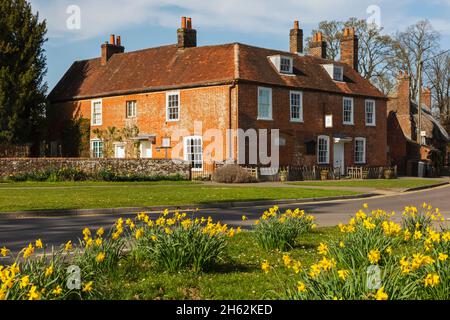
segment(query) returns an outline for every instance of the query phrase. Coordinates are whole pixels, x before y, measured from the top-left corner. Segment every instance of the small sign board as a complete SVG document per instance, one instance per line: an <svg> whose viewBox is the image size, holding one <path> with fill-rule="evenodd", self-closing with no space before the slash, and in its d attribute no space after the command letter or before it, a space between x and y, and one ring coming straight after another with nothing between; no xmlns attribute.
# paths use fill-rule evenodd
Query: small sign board
<svg viewBox="0 0 450 320"><path fill-rule="evenodd" d="M325 118L325 127L328 128L333 128L333 115L326 115Z"/></svg>

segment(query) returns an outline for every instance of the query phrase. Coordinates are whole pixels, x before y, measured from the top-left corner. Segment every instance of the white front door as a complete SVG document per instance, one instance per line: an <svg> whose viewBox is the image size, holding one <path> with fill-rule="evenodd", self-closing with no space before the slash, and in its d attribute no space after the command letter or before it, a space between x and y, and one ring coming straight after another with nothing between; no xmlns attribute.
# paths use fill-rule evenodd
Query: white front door
<svg viewBox="0 0 450 320"><path fill-rule="evenodd" d="M126 158L125 157L125 146L123 145L116 145L115 148L115 158L122 159Z"/></svg>
<svg viewBox="0 0 450 320"><path fill-rule="evenodd" d="M141 158L146 159L151 159L152 157L152 143L148 141L142 141L141 144L141 151L140 149Z"/></svg>
<svg viewBox="0 0 450 320"><path fill-rule="evenodd" d="M345 170L344 151L344 144L342 143L335 143L334 146L334 168L340 168L341 175L345 175Z"/></svg>

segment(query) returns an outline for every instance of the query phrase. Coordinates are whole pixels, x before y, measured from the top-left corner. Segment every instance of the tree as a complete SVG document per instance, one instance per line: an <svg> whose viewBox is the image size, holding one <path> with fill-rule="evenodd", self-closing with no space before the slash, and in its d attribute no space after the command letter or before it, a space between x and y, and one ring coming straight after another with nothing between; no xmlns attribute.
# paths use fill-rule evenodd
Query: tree
<svg viewBox="0 0 450 320"><path fill-rule="evenodd" d="M327 58L333 60L339 60L341 40L343 36L343 27L355 27L355 32L359 39L359 57L358 64L359 70L362 76L370 81L386 94L390 93L394 85L392 79L393 77L389 74L391 69L390 67L394 57L391 55L393 42L391 37L387 35L382 35L383 29L374 24L368 24L367 21L355 18L350 18L347 22L333 21L321 21L317 30L313 30L312 35L319 31L323 33L324 39L327 43ZM308 38L307 42L310 43L311 38Z"/></svg>
<svg viewBox="0 0 450 320"><path fill-rule="evenodd" d="M425 65L425 73L432 91L433 98L439 111L440 120L444 125L450 121L450 52L439 54L429 60Z"/></svg>
<svg viewBox="0 0 450 320"><path fill-rule="evenodd" d="M424 61L432 57L439 48L439 44L440 34L434 30L431 24L428 20L422 20L410 26L403 32L398 32L395 37L394 45L393 47L395 51L395 66L397 70L407 71L411 78L411 98L416 101L419 86L418 79L418 73L420 61Z"/></svg>
<svg viewBox="0 0 450 320"><path fill-rule="evenodd" d="M43 81L46 73L46 59L43 46L47 40L45 36L47 30L45 21L39 22L39 14L33 14L31 6L26 0L0 0L0 112L0 142L15 143L38 143L42 131L42 127L45 111L47 84Z"/></svg>

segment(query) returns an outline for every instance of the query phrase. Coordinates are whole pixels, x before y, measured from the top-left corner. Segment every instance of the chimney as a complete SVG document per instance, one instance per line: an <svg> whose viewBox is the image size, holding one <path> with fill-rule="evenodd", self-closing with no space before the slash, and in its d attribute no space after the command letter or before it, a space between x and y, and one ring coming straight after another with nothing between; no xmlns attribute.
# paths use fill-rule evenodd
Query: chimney
<svg viewBox="0 0 450 320"><path fill-rule="evenodd" d="M119 35L117 38L117 42L115 35L111 35L110 38L110 42L111 43L107 42L101 46L101 65L105 66L114 54L123 53L124 53L125 49L121 44L121 38Z"/></svg>
<svg viewBox="0 0 450 320"><path fill-rule="evenodd" d="M422 94L422 104L426 107L429 112L431 112L432 102L431 90L428 86L427 88L423 89Z"/></svg>
<svg viewBox="0 0 450 320"><path fill-rule="evenodd" d="M192 28L192 18L190 18L182 17L181 22L181 28L177 30L178 37L178 41L177 45L179 49L189 48L198 46L197 45L197 32L196 30Z"/></svg>
<svg viewBox="0 0 450 320"><path fill-rule="evenodd" d="M410 107L411 103L410 88L410 75L406 72L400 71L398 77L397 76L398 81L397 88L397 101L396 110L397 114L410 116Z"/></svg>
<svg viewBox="0 0 450 320"><path fill-rule="evenodd" d="M323 40L323 35L321 32L317 32L313 37L312 41L310 44L309 51L310 55L321 58L326 59L327 57L327 45L326 41Z"/></svg>
<svg viewBox="0 0 450 320"><path fill-rule="evenodd" d="M343 37L341 40L341 62L342 62L350 66L358 72L358 60L359 40L355 33L355 28L345 27Z"/></svg>
<svg viewBox="0 0 450 320"><path fill-rule="evenodd" d="M295 21L294 24L294 28L290 30L290 52L295 54L299 53L303 53L303 30L299 28L299 21Z"/></svg>

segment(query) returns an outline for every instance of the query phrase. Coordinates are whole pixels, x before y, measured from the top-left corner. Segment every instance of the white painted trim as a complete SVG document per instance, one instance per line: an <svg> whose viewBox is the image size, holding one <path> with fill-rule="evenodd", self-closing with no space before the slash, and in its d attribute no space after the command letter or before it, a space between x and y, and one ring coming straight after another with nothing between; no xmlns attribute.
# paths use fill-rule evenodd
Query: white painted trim
<svg viewBox="0 0 450 320"><path fill-rule="evenodd" d="M257 120L273 121L273 92L272 88L268 87L258 87L257 94L258 94L257 101L258 101L257 106L257 111L258 115ZM261 117L260 114L260 94L261 90L268 90L270 94L269 97L270 98L269 100L270 112L269 117Z"/></svg>
<svg viewBox="0 0 450 320"><path fill-rule="evenodd" d="M371 99L367 99L366 101L365 99L365 120L366 126L375 127L377 122L376 117L376 101ZM373 123L367 123L367 102L372 102L373 104Z"/></svg>
<svg viewBox="0 0 450 320"><path fill-rule="evenodd" d="M356 137L355 139L354 152L355 164L366 164L367 160L367 139L362 137ZM363 161L357 161L356 156L356 145L358 141L360 141L364 142L364 146Z"/></svg>
<svg viewBox="0 0 450 320"><path fill-rule="evenodd" d="M342 107L343 125L354 125L354 117L355 111L354 102L354 98L346 97L344 97L343 100ZM345 119L345 102L347 101L351 101L352 110L351 115L351 120L350 122L346 122Z"/></svg>
<svg viewBox="0 0 450 320"><path fill-rule="evenodd" d="M299 91L290 91L289 97L290 105L290 121L296 123L303 123L304 121L304 116L303 97L303 92ZM293 95L296 94L300 95L300 119L292 118L292 95Z"/></svg>
<svg viewBox="0 0 450 320"><path fill-rule="evenodd" d="M102 126L103 122L103 100L101 99L91 100L91 126ZM94 123L94 104L97 104L95 103L100 103L101 113L100 123Z"/></svg>
<svg viewBox="0 0 450 320"><path fill-rule="evenodd" d="M319 137L318 135L317 146L317 163L320 164L329 164L330 162L330 137L325 135L320 135ZM326 162L321 162L320 159L320 154L319 150L320 142L321 139L325 139L327 142L327 158Z"/></svg>
<svg viewBox="0 0 450 320"><path fill-rule="evenodd" d="M203 141L203 137L201 136L188 136L183 138L184 150L184 160L190 162L190 159L188 159L187 145L187 141L190 140L199 140L201 141L202 153L202 168L192 168L193 171L202 171L204 166L204 156L203 151L204 153Z"/></svg>
<svg viewBox="0 0 450 320"><path fill-rule="evenodd" d="M104 143L103 142L101 139L95 138L96 139L91 139L90 142L90 150L91 158L99 159L97 158L99 157L95 157L94 154L94 143L96 142L100 142ZM104 156L104 151L102 148L102 154L103 156L101 158L105 157ZM104 145L101 147L104 148Z"/></svg>

